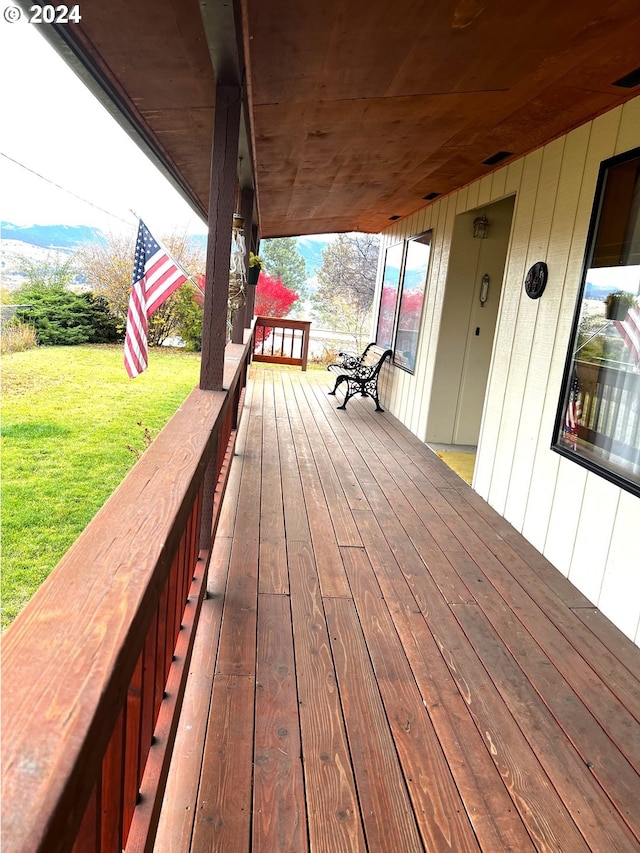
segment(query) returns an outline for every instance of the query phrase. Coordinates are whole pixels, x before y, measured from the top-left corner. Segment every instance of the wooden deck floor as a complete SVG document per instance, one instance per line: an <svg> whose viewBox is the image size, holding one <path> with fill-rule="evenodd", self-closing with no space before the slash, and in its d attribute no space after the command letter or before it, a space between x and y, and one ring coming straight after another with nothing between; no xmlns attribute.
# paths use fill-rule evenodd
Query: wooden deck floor
<svg viewBox="0 0 640 853"><path fill-rule="evenodd" d="M155 851L314 851L318 853L446 851L640 851L640 653L595 608L430 451L388 414L376 414L371 400L352 399L346 411L336 411L327 374L287 372L254 367L215 553Z"/></svg>

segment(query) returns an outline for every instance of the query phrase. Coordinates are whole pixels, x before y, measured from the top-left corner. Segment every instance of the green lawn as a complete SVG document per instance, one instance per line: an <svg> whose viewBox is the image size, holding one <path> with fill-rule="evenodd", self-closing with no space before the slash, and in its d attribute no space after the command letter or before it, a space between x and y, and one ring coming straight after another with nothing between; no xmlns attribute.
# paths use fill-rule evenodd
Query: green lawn
<svg viewBox="0 0 640 853"><path fill-rule="evenodd" d="M77 346L73 347L43 347L2 357L2 623L4 627L13 619L136 461L136 456L128 447L144 450L146 428L154 437L198 382L200 355L166 348L151 349L148 371L131 381L124 370L122 346Z"/></svg>

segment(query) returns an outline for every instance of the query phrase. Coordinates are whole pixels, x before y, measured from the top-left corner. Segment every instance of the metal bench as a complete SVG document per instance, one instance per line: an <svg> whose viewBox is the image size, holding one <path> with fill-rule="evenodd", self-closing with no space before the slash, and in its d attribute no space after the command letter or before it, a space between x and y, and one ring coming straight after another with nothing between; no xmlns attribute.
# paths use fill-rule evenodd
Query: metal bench
<svg viewBox="0 0 640 853"><path fill-rule="evenodd" d="M342 361L328 365L327 369L337 374L335 386L328 394L335 395L337 390L342 383L347 383L346 395L342 405L336 408L344 410L349 399L359 392L363 397L370 396L375 402L377 411L384 411L380 405L378 395L378 378L385 359L390 358L394 353L389 349L385 350L374 343L370 343L360 356L348 353L338 353Z"/></svg>

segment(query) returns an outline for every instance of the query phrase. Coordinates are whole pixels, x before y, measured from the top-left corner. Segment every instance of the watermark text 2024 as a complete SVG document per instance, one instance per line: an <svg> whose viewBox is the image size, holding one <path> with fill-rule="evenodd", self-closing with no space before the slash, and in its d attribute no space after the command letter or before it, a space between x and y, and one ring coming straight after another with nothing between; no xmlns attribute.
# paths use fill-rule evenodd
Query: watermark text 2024
<svg viewBox="0 0 640 853"><path fill-rule="evenodd" d="M3 12L3 18L8 23L16 23L24 18L28 23L39 24L66 24L73 23L78 24L82 18L79 5L68 6L63 4L57 5L33 5L28 11L23 12L21 8L13 5L5 8Z"/></svg>

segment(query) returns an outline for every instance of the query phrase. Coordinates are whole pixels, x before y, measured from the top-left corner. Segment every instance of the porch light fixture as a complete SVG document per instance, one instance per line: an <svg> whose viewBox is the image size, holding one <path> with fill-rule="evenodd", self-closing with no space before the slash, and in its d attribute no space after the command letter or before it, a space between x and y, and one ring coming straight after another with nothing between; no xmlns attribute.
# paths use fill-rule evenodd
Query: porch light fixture
<svg viewBox="0 0 640 853"><path fill-rule="evenodd" d="M489 224L487 217L483 214L473 220L473 237L480 239L485 239L487 235Z"/></svg>

